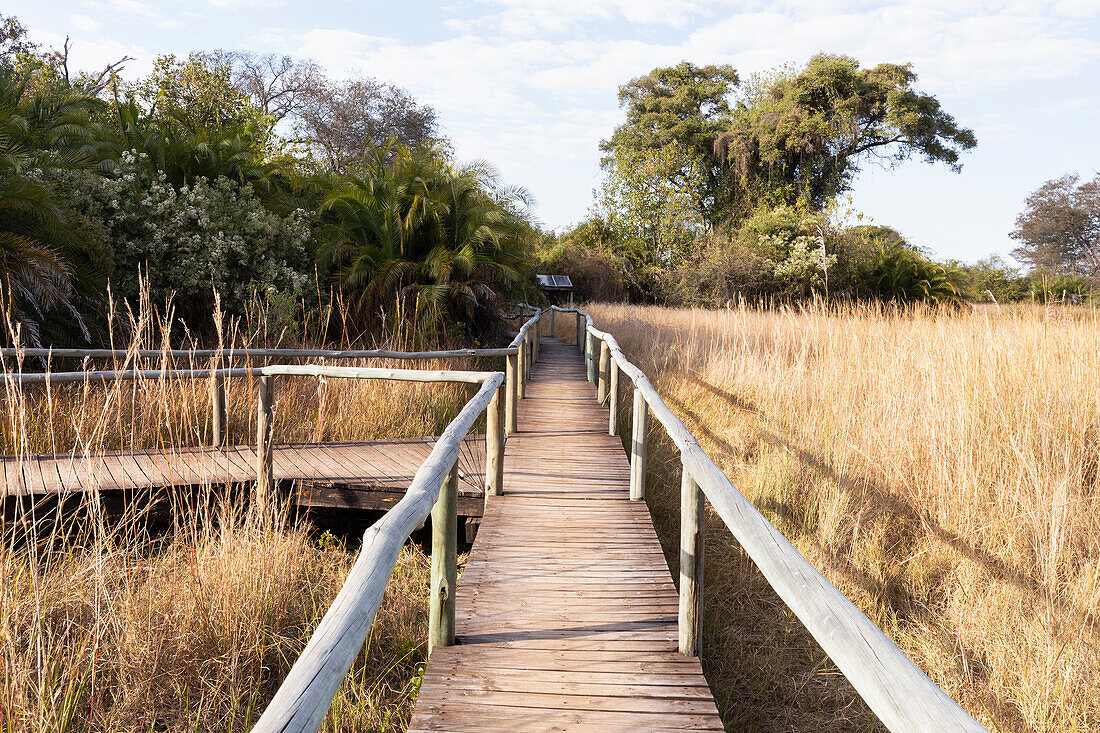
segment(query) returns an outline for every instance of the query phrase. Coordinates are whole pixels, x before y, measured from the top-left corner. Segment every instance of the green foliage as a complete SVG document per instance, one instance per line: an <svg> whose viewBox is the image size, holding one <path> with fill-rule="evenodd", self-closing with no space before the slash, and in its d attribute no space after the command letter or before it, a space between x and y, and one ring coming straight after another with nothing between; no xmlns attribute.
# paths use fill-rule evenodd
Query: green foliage
<svg viewBox="0 0 1100 733"><path fill-rule="evenodd" d="M199 125L184 117L168 118L145 112L134 98L123 101L115 99L110 123L113 130L110 143L116 154L129 150L152 173L163 173L170 184L177 187L192 184L201 178L212 180L222 176L241 184L251 184L258 192L271 193L278 179L279 166L265 160L262 138L251 126L225 126L214 129ZM107 165L107 171L115 172Z"/></svg>
<svg viewBox="0 0 1100 733"><path fill-rule="evenodd" d="M771 295L774 288L774 261L760 255L736 237L713 233L704 236L695 243L691 255L678 266L669 270L663 278L662 294L669 302L693 306L718 307L744 300L757 302Z"/></svg>
<svg viewBox="0 0 1100 733"><path fill-rule="evenodd" d="M957 305L961 303L966 276L959 269L931 261L890 227L863 226L852 228L843 233L838 248L843 251L843 259L838 255L838 262L844 262L843 275L847 294L858 299L876 299L901 304L924 302Z"/></svg>
<svg viewBox="0 0 1100 733"><path fill-rule="evenodd" d="M323 231L324 245L319 256L322 265L329 268L360 319L360 329L377 322L380 314L388 313L396 324L417 323L422 333L459 324L483 326L495 313L501 297L519 280L519 270L529 258L529 225L523 212L530 199L523 189L502 187L493 169L483 161L460 167L446 163L429 150L411 151L391 141L361 165L361 172L333 191L320 208L330 221Z"/></svg>
<svg viewBox="0 0 1100 733"><path fill-rule="evenodd" d="M139 81L134 87L134 93L146 110L155 111L163 121L179 121L195 130L217 131L226 128L243 128L260 125L264 114L250 104L249 96L234 86L232 63L219 55L193 51L185 62L170 54L158 57L149 76Z"/></svg>
<svg viewBox="0 0 1100 733"><path fill-rule="evenodd" d="M89 334L76 308L80 287L95 274L86 270L75 273L67 256L76 256L85 249L79 224L67 210L54 186L43 177L52 172L89 169L97 160L90 117L98 102L82 93L37 84L34 70L18 72L11 66L0 66L0 279L0 295L10 319L24 330L23 338L33 344L39 343L51 317L62 311L69 323L74 323L85 340Z"/></svg>
<svg viewBox="0 0 1100 733"><path fill-rule="evenodd" d="M929 163L944 162L954 171L960 171L959 154L977 145L973 132L960 126L941 107L936 97L915 90L917 78L910 65L884 64L865 70L851 57L818 54L800 72L784 71L755 79L733 113L729 127L716 141L716 149L726 163L738 208L741 212L760 205L790 204L803 200L816 209L849 189L863 162L871 159L891 166L917 155Z"/></svg>
<svg viewBox="0 0 1100 733"><path fill-rule="evenodd" d="M1100 175L1082 184L1078 175L1068 175L1048 181L1028 196L1024 211L1016 218L1016 227L1011 236L1021 243L1012 253L1014 257L1038 273L1049 275L1070 275L1079 273L1095 278L1100 276Z"/></svg>
<svg viewBox="0 0 1100 733"><path fill-rule="evenodd" d="M773 284L772 291L783 297L804 297L825 287L828 271L836 262L836 256L827 252L825 241L829 226L826 217L787 206L780 206L774 209L761 209L746 220L739 232L739 238L761 262Z"/></svg>
<svg viewBox="0 0 1100 733"><path fill-rule="evenodd" d="M604 165L623 191L620 196L631 212L642 212L642 207L630 199L648 194L664 200L661 205L676 211L657 218L691 231L703 224L713 224L724 202L721 184L721 170L713 155L714 141L726 125L730 111L728 97L739 81L736 72L729 65L710 65L699 67L685 61L673 67L658 68L619 87L619 102L626 110L626 119L600 147L605 151Z"/></svg>
<svg viewBox="0 0 1100 733"><path fill-rule="evenodd" d="M74 207L98 227L99 235L113 254L112 290L116 297L134 300L140 293L139 277L146 277L152 302L162 304L172 297L177 314L194 329L210 328L215 292L220 295L221 307L228 315L242 315L253 297L271 294L298 295L310 283L310 214L302 209L283 217L265 209L250 184L241 184L222 176L210 181L202 177L177 187L145 159L145 153L123 152L113 178L66 173L58 177Z"/></svg>
<svg viewBox="0 0 1100 733"><path fill-rule="evenodd" d="M1020 273L1018 269L1009 266L997 255L992 255L971 265L967 265L954 261L947 261L947 266L960 272L965 295L980 302L991 302L1004 303L1023 300L1029 297L1032 286L1032 279Z"/></svg>
<svg viewBox="0 0 1100 733"><path fill-rule="evenodd" d="M646 259L668 265L682 257L685 247L706 228L695 199L700 167L686 164L682 149L673 142L665 147L655 150L631 151L619 150L605 167L607 172L599 194L599 204L618 229L628 232L630 237L644 242L649 254Z"/></svg>

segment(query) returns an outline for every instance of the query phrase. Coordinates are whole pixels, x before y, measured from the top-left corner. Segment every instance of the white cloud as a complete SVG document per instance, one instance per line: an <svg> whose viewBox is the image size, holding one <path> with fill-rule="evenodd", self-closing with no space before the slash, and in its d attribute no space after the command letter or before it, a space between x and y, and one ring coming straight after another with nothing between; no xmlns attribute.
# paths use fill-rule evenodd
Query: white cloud
<svg viewBox="0 0 1100 733"><path fill-rule="evenodd" d="M89 33L95 32L99 30L101 25L98 21L86 15L80 14L76 14L70 17L69 22L72 26L79 30Z"/></svg>
<svg viewBox="0 0 1100 733"><path fill-rule="evenodd" d="M133 58L124 65L124 77L134 78L148 74L152 69L154 54L144 47L134 44L127 44L108 39L96 40L86 40L82 38L76 38L71 40L70 55L70 70L97 72L127 56ZM46 32L31 33L34 40L48 47L59 49L64 45L65 35Z"/></svg>
<svg viewBox="0 0 1100 733"><path fill-rule="evenodd" d="M283 0L208 0L209 5L220 11L236 11L244 9L271 8L281 6L284 4Z"/></svg>
<svg viewBox="0 0 1100 733"><path fill-rule="evenodd" d="M161 28L172 28L182 25L181 21L151 5L137 0L86 0L83 7L101 14L124 13Z"/></svg>

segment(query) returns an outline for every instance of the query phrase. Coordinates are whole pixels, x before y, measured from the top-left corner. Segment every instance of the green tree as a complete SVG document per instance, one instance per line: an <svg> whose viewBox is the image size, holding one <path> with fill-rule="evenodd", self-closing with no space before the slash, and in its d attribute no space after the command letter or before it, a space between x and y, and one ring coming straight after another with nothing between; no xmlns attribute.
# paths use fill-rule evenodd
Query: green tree
<svg viewBox="0 0 1100 733"><path fill-rule="evenodd" d="M891 166L917 155L928 163L943 162L954 172L961 170L960 154L976 146L974 132L958 125L934 96L916 91L917 77L910 65L886 64L863 70L852 57L822 54L813 57L801 71L786 70L754 80L747 88L732 115L730 126L716 139L716 151L725 162L732 193L744 212L761 205L792 204L804 199L815 209L848 190L864 162L871 160Z"/></svg>
<svg viewBox="0 0 1100 733"><path fill-rule="evenodd" d="M483 161L460 167L448 164L430 150L411 151L393 141L375 150L360 172L330 194L320 209L330 220L324 231L320 262L330 270L360 318L360 328L376 322L381 311L419 324L424 335L456 324L485 325L498 310L500 296L519 278L518 268L529 258L529 226L524 211L531 198L523 189L502 186L495 171Z"/></svg>
<svg viewBox="0 0 1100 733"><path fill-rule="evenodd" d="M51 314L63 310L85 339L90 336L74 304L79 294L73 282L86 283L90 273L75 271L71 264L82 261L79 255L87 243L82 240L80 226L65 206L49 175L58 171L91 169L96 163L97 148L90 118L99 101L79 92L36 83L34 71L17 72L12 66L0 66L0 295L10 320L23 326L25 338L32 344L41 342L44 324Z"/></svg>
<svg viewBox="0 0 1100 733"><path fill-rule="evenodd" d="M1051 275L1083 274L1092 278L1100 277L1100 175L1082 184L1078 175L1068 175L1048 181L1028 196L1024 210L1016 218L1016 227L1011 234L1020 244L1012 253L1015 258L1033 270Z"/></svg>
<svg viewBox="0 0 1100 733"><path fill-rule="evenodd" d="M171 54L160 56L154 62L152 73L134 86L133 92L146 110L154 113L166 122L178 122L193 129L216 131L226 128L258 128L264 126L264 114L252 105L248 95L234 85L232 61L220 54L193 52L184 62Z"/></svg>
<svg viewBox="0 0 1100 733"><path fill-rule="evenodd" d="M635 187L644 198L646 193L661 197L691 211L678 216L682 219L693 219L705 224L713 224L725 203L721 167L713 155L714 141L727 126L730 112L729 97L738 80L737 72L729 65L709 65L700 67L686 61L672 67L658 68L619 87L619 104L626 109L626 119L601 146L606 155L603 162L605 169L620 178L624 187ZM651 180L644 184L638 178Z"/></svg>

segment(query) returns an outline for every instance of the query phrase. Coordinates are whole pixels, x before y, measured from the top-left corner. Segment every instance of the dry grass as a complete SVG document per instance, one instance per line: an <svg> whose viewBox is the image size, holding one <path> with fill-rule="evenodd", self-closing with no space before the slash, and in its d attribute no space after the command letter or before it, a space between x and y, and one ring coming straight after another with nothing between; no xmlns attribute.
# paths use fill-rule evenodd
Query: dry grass
<svg viewBox="0 0 1100 733"><path fill-rule="evenodd" d="M0 731L110 730L115 731L247 731L266 705L341 585L356 555L331 536L288 525L283 516L229 503L211 493L208 501L175 502L168 530L152 534L141 518L106 517L93 495L84 512L69 514L64 521L32 526L29 515L0 524ZM65 453L87 458L112 449L205 445L210 439L210 381L183 379L20 387L6 373L0 451L6 454ZM438 434L470 395L466 386L287 377L277 379L274 432L276 441L322 441ZM410 546L399 561L367 645L337 697L322 729L329 731L402 730L408 719L426 652L428 563L422 552ZM229 438L242 444L255 441L255 387L248 378L228 384ZM166 341L153 323L136 322L129 349L156 348ZM387 366L431 368L431 363L390 362ZM235 334L225 339L225 347L249 343ZM134 368L135 358L119 361L118 369ZM26 362L23 371L40 371L40 364Z"/></svg>
<svg viewBox="0 0 1100 733"><path fill-rule="evenodd" d="M216 528L175 535L160 546L134 541L43 556L8 549L0 553L0 570L6 580L0 593L0 643L4 673L0 682L0 707L4 731L110 730L115 731L248 731L282 680L341 585L354 557L341 547L318 542L301 529L279 529L244 521L229 521ZM406 722L426 649L427 559L413 547L401 557L366 649L340 693L324 727L329 731L398 730Z"/></svg>
<svg viewBox="0 0 1100 733"><path fill-rule="evenodd" d="M765 312L746 310L700 311L594 305L590 310L599 327L609 329L740 488L809 560L882 627L922 669L993 731L1080 731L1100 729L1100 522L1097 465L1100 442L1100 322L1093 311L1079 310L1052 321L1041 308L895 313L861 307L834 314L819 308ZM728 727L734 730L866 730L877 722L712 514L708 528L705 667ZM650 504L667 550L678 535L678 462L667 440L653 450Z"/></svg>

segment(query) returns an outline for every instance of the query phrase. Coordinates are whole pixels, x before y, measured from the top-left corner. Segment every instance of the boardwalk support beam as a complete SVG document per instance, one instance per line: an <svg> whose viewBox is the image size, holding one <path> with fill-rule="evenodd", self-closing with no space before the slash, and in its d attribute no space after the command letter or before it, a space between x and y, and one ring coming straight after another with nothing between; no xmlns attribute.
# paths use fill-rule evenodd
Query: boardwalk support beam
<svg viewBox="0 0 1100 733"><path fill-rule="evenodd" d="M595 338L593 334L586 329L585 332L585 360L587 375L587 381L593 384L596 380L595 372L596 370L595 343Z"/></svg>
<svg viewBox="0 0 1100 733"><path fill-rule="evenodd" d="M212 394L212 430L211 445L216 448L221 448L225 446L226 442L227 413L225 384L223 375L217 374L213 377Z"/></svg>
<svg viewBox="0 0 1100 733"><path fill-rule="evenodd" d="M600 353L598 367L597 396L597 402L601 405L605 403L608 393L609 361L610 357L609 345L601 339L600 344Z"/></svg>
<svg viewBox="0 0 1100 733"><path fill-rule="evenodd" d="M257 406L257 499L260 506L265 508L273 486L272 431L274 391L273 377L269 375L261 375L259 379Z"/></svg>
<svg viewBox="0 0 1100 733"><path fill-rule="evenodd" d="M456 460L441 486L439 495L431 511L432 535L429 625L429 637L428 642L429 656L435 647L454 645L455 636L455 588L457 581L457 508L458 486L458 463Z"/></svg>
<svg viewBox="0 0 1100 733"><path fill-rule="evenodd" d="M502 385L495 393L486 411L486 481L485 492L486 496L502 494L503 482L503 464L505 444L505 394L507 387Z"/></svg>
<svg viewBox="0 0 1100 733"><path fill-rule="evenodd" d="M511 354L506 357L506 368L505 391L506 402L505 411L505 432L510 435L516 431L517 416L518 410L517 404L518 400L518 354Z"/></svg>
<svg viewBox="0 0 1100 733"><path fill-rule="evenodd" d="M611 358L609 366L610 370L609 391L609 435L615 436L619 434L619 371L617 362Z"/></svg>
<svg viewBox="0 0 1100 733"><path fill-rule="evenodd" d="M679 610L678 621L680 653L689 656L699 656L701 637L701 603L703 579L704 545L704 495L685 465L682 470L679 587Z"/></svg>
<svg viewBox="0 0 1100 733"><path fill-rule="evenodd" d="M518 375L518 399L525 399L526 395L527 364L528 356L526 338L519 343L518 362L518 367L517 371Z"/></svg>
<svg viewBox="0 0 1100 733"><path fill-rule="evenodd" d="M630 500L643 500L645 496L645 480L647 449L648 415L648 406L640 389L635 386L633 402L633 426L631 446L630 475Z"/></svg>

